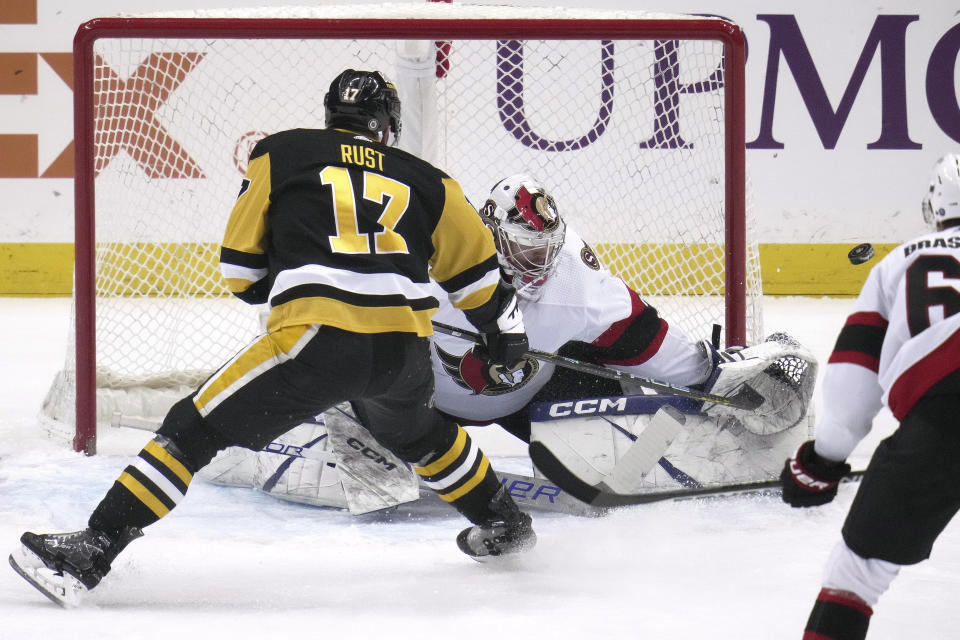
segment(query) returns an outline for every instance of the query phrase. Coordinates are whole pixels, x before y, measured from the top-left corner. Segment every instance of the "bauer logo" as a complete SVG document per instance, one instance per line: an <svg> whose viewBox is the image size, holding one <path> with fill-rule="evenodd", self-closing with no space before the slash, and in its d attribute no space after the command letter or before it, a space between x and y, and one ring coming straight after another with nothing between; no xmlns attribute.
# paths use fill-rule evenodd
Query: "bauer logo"
<svg viewBox="0 0 960 640"><path fill-rule="evenodd" d="M262 451L295 457L308 457L304 455L304 450L310 448L307 446L302 446L290 445L279 442L271 442L263 447Z"/></svg>
<svg viewBox="0 0 960 640"><path fill-rule="evenodd" d="M561 489L555 486L539 482L534 479L533 481L525 479L502 477L501 483L509 494L520 502L543 504L548 502L551 504L555 503L557 497L562 493Z"/></svg>

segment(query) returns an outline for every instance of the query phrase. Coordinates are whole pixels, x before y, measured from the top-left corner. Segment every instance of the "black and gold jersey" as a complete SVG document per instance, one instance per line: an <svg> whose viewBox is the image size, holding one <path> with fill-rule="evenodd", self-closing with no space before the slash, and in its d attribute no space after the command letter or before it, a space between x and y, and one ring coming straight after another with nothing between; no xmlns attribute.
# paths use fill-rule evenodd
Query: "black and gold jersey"
<svg viewBox="0 0 960 640"><path fill-rule="evenodd" d="M439 303L428 291L431 275L448 294L454 305L478 317L495 316L500 278L493 239L455 180L416 156L348 131L329 129L295 129L267 136L255 146L227 227L221 250L221 270L232 292L248 303L270 303L267 330L302 324L323 324L361 333L403 331L425 336L433 333L430 320Z"/></svg>

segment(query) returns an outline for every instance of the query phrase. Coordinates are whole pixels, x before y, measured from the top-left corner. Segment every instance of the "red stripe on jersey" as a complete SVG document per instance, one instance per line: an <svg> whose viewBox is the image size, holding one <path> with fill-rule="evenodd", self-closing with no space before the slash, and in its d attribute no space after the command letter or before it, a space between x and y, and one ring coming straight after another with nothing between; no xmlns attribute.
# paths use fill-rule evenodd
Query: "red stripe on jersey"
<svg viewBox="0 0 960 640"><path fill-rule="evenodd" d="M616 360L601 358L600 362L606 364L628 366L634 366L642 364L654 356L659 350L663 342L668 331L668 323L664 320L660 318L660 327L656 335L647 348L639 354L630 358L622 360Z"/></svg>
<svg viewBox="0 0 960 640"><path fill-rule="evenodd" d="M889 323L880 313L874 312L857 312L850 315L845 322L845 326L854 325L866 325L886 329Z"/></svg>
<svg viewBox="0 0 960 640"><path fill-rule="evenodd" d="M647 307L638 294L628 287L628 292L630 296L631 306L631 310L630 315L623 319L614 323L590 344L600 347L608 347L614 344L623 334L635 318L637 318Z"/></svg>
<svg viewBox="0 0 960 640"><path fill-rule="evenodd" d="M828 364L837 363L849 363L859 365L877 373L879 369L879 358L857 351L833 351L828 360Z"/></svg>
<svg viewBox="0 0 960 640"><path fill-rule="evenodd" d="M960 368L960 330L950 336L935 349L901 373L890 389L888 396L888 405L892 413L898 420L902 420L918 400L935 384Z"/></svg>

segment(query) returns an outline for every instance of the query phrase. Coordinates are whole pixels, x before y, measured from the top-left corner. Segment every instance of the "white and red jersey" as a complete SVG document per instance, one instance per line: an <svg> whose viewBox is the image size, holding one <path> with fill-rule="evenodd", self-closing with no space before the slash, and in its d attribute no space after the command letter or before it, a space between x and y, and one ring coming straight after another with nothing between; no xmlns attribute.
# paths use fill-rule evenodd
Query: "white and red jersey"
<svg viewBox="0 0 960 640"><path fill-rule="evenodd" d="M872 269L839 336L824 373L822 415L816 426L816 452L833 460L845 460L871 428L873 418L884 404L901 421L919 399L939 382L960 368L960 228L955 227L925 235L898 246Z"/></svg>
<svg viewBox="0 0 960 640"><path fill-rule="evenodd" d="M531 348L553 353L569 343L578 343L577 357L647 377L687 386L704 382L711 369L710 360L698 344L662 318L620 279L601 266L596 256L577 234L568 227L555 269L538 291L535 299L521 298L519 302ZM514 370L488 365L473 356L472 342L434 332L431 350L435 374L437 407L450 414L484 423L515 412L526 406L549 380L556 365L527 358ZM472 328L463 314L439 296L442 304L433 320L462 328Z"/></svg>

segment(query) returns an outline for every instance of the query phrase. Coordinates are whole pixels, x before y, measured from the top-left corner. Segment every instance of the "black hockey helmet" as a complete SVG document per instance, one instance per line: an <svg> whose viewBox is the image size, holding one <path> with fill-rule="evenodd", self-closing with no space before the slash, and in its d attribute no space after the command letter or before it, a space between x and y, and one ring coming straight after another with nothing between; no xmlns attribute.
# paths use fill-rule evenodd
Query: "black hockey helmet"
<svg viewBox="0 0 960 640"><path fill-rule="evenodd" d="M324 100L326 126L343 128L353 131L368 133L378 133L383 140L383 133L389 128L393 133L391 144L395 145L399 139L401 129L400 102L396 87L379 72L348 69L337 76L332 82Z"/></svg>

